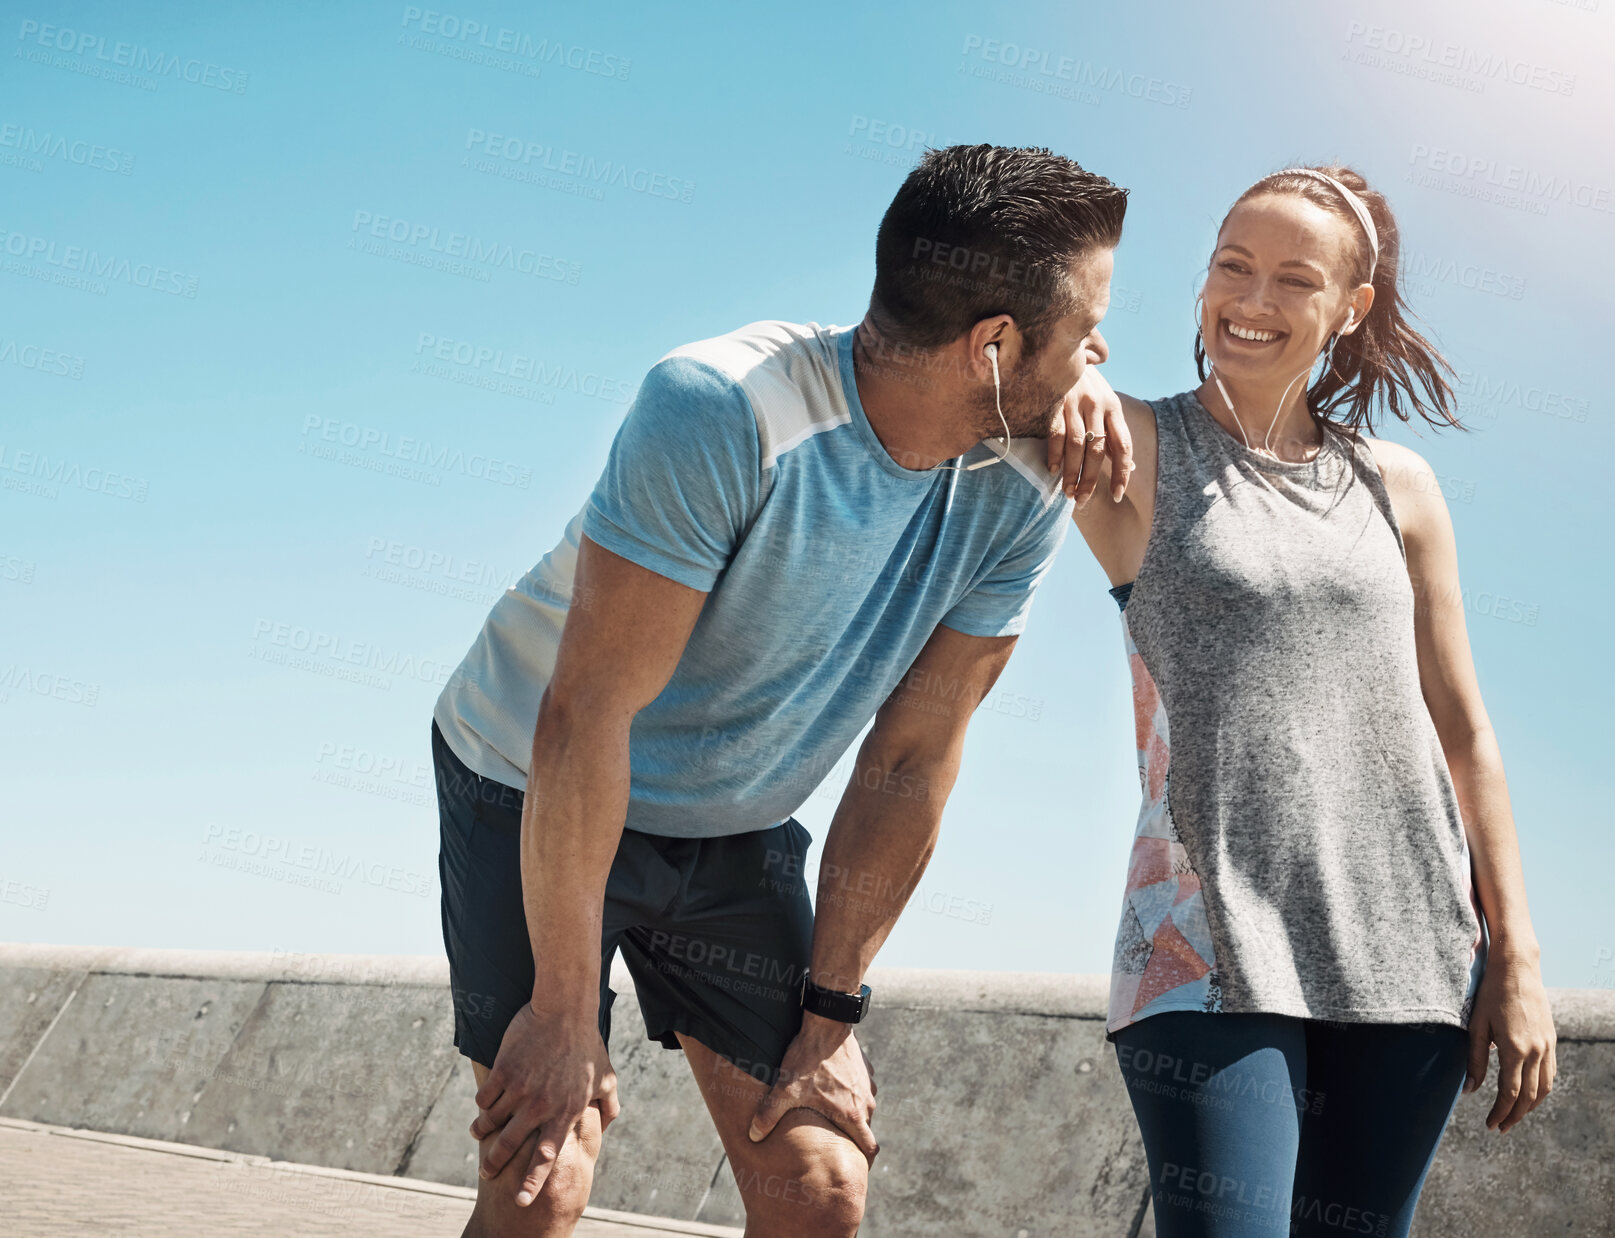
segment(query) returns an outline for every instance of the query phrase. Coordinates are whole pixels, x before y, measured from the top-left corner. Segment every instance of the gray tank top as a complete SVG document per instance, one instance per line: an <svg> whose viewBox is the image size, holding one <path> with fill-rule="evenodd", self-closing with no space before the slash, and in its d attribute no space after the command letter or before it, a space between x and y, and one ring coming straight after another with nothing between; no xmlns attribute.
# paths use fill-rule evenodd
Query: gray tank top
<svg viewBox="0 0 1615 1238"><path fill-rule="evenodd" d="M1114 957L1107 1033L1162 1011L1262 1012L1352 1022L1466 1024L1485 958L1466 842L1452 780L1420 687L1415 645L1414 600L1399 529L1371 450L1328 432L1314 461L1289 464L1258 455L1221 427L1192 392L1153 401L1159 448L1154 516L1142 565L1123 601L1123 630L1132 670L1142 801Z"/></svg>

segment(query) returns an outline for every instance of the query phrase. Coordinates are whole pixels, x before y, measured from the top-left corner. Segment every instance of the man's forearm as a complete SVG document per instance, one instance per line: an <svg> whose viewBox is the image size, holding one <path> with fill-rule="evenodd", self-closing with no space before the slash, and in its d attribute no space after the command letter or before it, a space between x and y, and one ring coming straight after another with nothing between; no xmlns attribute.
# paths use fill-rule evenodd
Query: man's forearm
<svg viewBox="0 0 1615 1238"><path fill-rule="evenodd" d="M535 1010L558 1014L586 1012L592 1025L598 1002L604 890L624 826L629 794L629 717L580 716L546 697L536 726L521 828L521 860L524 909L536 968L532 1003Z"/></svg>
<svg viewBox="0 0 1615 1238"><path fill-rule="evenodd" d="M895 924L924 871L936 844L944 802L959 769L957 754L924 759L885 760L866 750L860 752L853 778L836 811L821 857L811 968L816 983L843 991L854 991Z"/></svg>

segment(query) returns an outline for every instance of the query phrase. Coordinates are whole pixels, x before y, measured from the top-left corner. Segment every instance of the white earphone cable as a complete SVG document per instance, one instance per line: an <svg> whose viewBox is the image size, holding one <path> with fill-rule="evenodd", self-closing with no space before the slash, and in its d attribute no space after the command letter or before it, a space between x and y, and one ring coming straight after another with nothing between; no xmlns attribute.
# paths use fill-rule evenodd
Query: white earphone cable
<svg viewBox="0 0 1615 1238"><path fill-rule="evenodd" d="M992 457L966 466L954 465L938 465L937 468L964 471L972 471L998 463L1008 457L1010 444L1010 433L1007 421L1001 406L1000 378L997 360L998 344L994 342L984 346L991 364L994 381L995 405L1004 430L1002 451Z"/></svg>
<svg viewBox="0 0 1615 1238"><path fill-rule="evenodd" d="M1270 446L1271 435L1285 403L1297 380L1310 375L1317 361L1316 356L1306 369L1290 380L1281 396L1260 449L1251 447L1241 420L1214 364L1204 346L1203 328L1197 321L1197 329L1200 333L1207 366L1212 378L1230 413L1234 418L1244 444L1248 450L1261 451L1280 459ZM1350 315L1342 331L1351 326L1355 317L1354 313Z"/></svg>

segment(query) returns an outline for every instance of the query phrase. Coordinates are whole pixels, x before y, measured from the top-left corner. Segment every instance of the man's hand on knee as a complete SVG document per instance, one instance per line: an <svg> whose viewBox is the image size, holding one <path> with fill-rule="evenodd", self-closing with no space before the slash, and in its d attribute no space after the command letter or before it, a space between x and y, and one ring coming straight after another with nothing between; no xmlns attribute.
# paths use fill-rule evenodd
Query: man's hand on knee
<svg viewBox="0 0 1615 1238"><path fill-rule="evenodd" d="M602 1130L619 1114L615 1076L595 1022L537 1014L529 1004L522 1007L505 1033L494 1064L475 1097L480 1113L470 1126L471 1134L481 1142L479 1175L485 1180L497 1177L528 1138L536 1131L538 1138L516 1194L516 1204L526 1207L538 1196L568 1135L591 1104L598 1105Z"/></svg>
<svg viewBox="0 0 1615 1238"><path fill-rule="evenodd" d="M786 1051L778 1081L761 1100L752 1119L749 1134L753 1143L766 1139L786 1112L803 1107L820 1114L850 1138L871 1164L880 1148L869 1125L876 1106L876 1090L870 1065L850 1026L807 1013L803 1017L802 1029Z"/></svg>

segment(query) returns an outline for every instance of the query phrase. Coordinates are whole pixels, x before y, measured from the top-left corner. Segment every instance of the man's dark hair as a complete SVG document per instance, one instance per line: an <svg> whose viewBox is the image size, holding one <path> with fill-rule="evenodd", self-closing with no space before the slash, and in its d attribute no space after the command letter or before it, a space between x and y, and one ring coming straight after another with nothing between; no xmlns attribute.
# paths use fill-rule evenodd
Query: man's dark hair
<svg viewBox="0 0 1615 1238"><path fill-rule="evenodd" d="M890 343L921 349L938 347L955 339L984 318L1003 313L1012 315L1032 354L1039 350L1052 323L1077 309L1067 269L1072 261L1085 252L1119 244L1128 191L1043 147L1011 148L979 144L926 149L920 162L906 178L884 216L877 233L875 285L869 310L874 325Z"/></svg>

